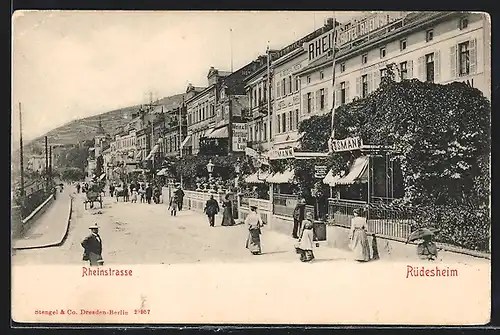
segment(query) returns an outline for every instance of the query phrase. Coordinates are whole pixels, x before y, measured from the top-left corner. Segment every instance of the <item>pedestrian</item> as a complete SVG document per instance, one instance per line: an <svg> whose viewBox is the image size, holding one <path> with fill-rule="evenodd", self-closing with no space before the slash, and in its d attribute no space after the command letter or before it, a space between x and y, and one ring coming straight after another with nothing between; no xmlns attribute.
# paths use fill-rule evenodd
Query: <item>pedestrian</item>
<svg viewBox="0 0 500 335"><path fill-rule="evenodd" d="M300 254L300 260L303 262L311 262L314 258L313 247L314 235L312 218L312 214L308 212L305 216L306 216L302 223L302 229L301 229L298 241L297 248Z"/></svg>
<svg viewBox="0 0 500 335"><path fill-rule="evenodd" d="M424 231L424 233L422 237L423 241L422 243L418 244L417 249L417 253L418 257L422 260L429 260L433 261L437 259L438 255L438 250L436 245L433 240L433 238L434 234L430 231Z"/></svg>
<svg viewBox="0 0 500 335"><path fill-rule="evenodd" d="M305 217L305 207L306 203L305 199L301 198L298 202L294 210L293 215L293 221L294 219L292 235L295 239L299 238L299 234L301 229L301 224Z"/></svg>
<svg viewBox="0 0 500 335"><path fill-rule="evenodd" d="M151 204L152 193L152 188L150 184L148 183L145 190L145 194L146 200L148 204Z"/></svg>
<svg viewBox="0 0 500 335"><path fill-rule="evenodd" d="M204 212L207 216L211 227L214 227L215 223L215 217L218 213L220 210L217 200L215 200L213 195L210 195L210 199L208 200L207 201L204 210Z"/></svg>
<svg viewBox="0 0 500 335"><path fill-rule="evenodd" d="M137 203L138 193L136 189L137 188L133 188L132 190L131 199L131 203Z"/></svg>
<svg viewBox="0 0 500 335"><path fill-rule="evenodd" d="M123 183L122 186L123 190L123 194L124 202L128 202L129 200L129 191L128 187L126 183Z"/></svg>
<svg viewBox="0 0 500 335"><path fill-rule="evenodd" d="M145 203L145 187L143 183L141 183L139 192L140 194L141 203Z"/></svg>
<svg viewBox="0 0 500 335"><path fill-rule="evenodd" d="M113 197L114 195L115 187L113 183L112 182L109 186L110 197Z"/></svg>
<svg viewBox="0 0 500 335"><path fill-rule="evenodd" d="M370 249L366 229L367 231L367 222L366 218L359 216L360 212L356 208L353 212L354 217L351 220L351 226L349 236L350 241L349 246L353 253L354 259L360 262L365 262L370 260Z"/></svg>
<svg viewBox="0 0 500 335"><path fill-rule="evenodd" d="M177 198L175 194L170 200L169 208L171 212L171 216L176 216L177 210L178 199Z"/></svg>
<svg viewBox="0 0 500 335"><path fill-rule="evenodd" d="M183 201L185 193L184 192L180 184L177 184L177 186L175 192L177 194L178 200L178 206L179 210L182 210L183 205Z"/></svg>
<svg viewBox="0 0 500 335"><path fill-rule="evenodd" d="M245 223L247 227L249 232L246 243L246 248L250 250L253 255L257 255L261 254L261 244L260 235L262 234L261 229L263 226L262 221L260 216L257 212L257 206L250 206L250 212L245 219Z"/></svg>
<svg viewBox="0 0 500 335"><path fill-rule="evenodd" d="M232 208L232 202L229 197L230 197L230 194L226 194L223 203L222 207L224 208L223 215L223 217L221 225L224 226L232 226L236 223L233 217Z"/></svg>
<svg viewBox="0 0 500 335"><path fill-rule="evenodd" d="M91 230L91 234L86 237L81 243L81 244L84 249L83 260L90 262L90 266L96 266L103 265L102 252L102 240L99 234L99 227L97 223L95 223L88 228Z"/></svg>
<svg viewBox="0 0 500 335"><path fill-rule="evenodd" d="M77 183L76 186L77 193L80 193L80 187L81 189L80 183Z"/></svg>
<svg viewBox="0 0 500 335"><path fill-rule="evenodd" d="M161 193L160 188L157 184L156 186L155 184L153 192L153 197L155 204L159 204L160 203L160 199Z"/></svg>

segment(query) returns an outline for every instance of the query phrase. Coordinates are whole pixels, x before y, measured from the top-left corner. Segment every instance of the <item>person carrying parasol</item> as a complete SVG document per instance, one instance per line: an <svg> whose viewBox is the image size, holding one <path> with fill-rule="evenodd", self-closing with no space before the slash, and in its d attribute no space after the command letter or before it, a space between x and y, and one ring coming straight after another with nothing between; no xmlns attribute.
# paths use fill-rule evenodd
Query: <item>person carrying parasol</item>
<svg viewBox="0 0 500 335"><path fill-rule="evenodd" d="M406 243L412 242L418 240L423 240L417 247L417 254L420 259L425 260L436 260L438 255L438 250L436 245L433 240L435 234L438 230L426 228L420 228L409 235Z"/></svg>

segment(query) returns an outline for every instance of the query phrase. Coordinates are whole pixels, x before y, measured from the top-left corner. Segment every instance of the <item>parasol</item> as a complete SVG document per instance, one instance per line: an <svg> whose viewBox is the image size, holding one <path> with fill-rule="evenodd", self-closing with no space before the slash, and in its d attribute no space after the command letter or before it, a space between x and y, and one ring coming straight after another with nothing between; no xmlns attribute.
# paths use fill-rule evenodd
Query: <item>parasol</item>
<svg viewBox="0 0 500 335"><path fill-rule="evenodd" d="M406 243L421 239L422 239L427 236L434 236L437 232L438 230L434 228L421 228L411 233L408 238L406 242Z"/></svg>

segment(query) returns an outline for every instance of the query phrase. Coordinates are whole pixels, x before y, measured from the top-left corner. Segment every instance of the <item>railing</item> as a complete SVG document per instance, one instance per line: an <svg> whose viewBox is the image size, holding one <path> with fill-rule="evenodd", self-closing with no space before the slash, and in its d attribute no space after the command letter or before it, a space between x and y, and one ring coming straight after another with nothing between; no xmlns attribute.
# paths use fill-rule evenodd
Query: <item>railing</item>
<svg viewBox="0 0 500 335"><path fill-rule="evenodd" d="M279 215L287 217L293 217L293 213L296 205L298 201L298 195L276 194L273 197L273 214Z"/></svg>
<svg viewBox="0 0 500 335"><path fill-rule="evenodd" d="M368 232L388 237L402 239L406 239L409 235L414 222L414 211L407 207L399 207L378 203L374 203L367 207L367 202L342 199L329 199L328 210L329 224L350 228L354 210L368 209L363 216L367 217Z"/></svg>
<svg viewBox="0 0 500 335"><path fill-rule="evenodd" d="M253 198L241 197L240 199L239 218L244 220L248 214L250 210L250 206L257 206L257 211L260 215L263 222L268 224L270 221L270 216L272 213L272 205L270 200L261 199Z"/></svg>

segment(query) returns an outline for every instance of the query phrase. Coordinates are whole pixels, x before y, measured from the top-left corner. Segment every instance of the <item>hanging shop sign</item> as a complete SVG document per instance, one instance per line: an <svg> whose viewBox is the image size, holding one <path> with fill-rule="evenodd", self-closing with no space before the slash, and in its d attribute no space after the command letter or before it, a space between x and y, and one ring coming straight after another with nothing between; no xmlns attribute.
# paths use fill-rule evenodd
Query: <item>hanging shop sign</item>
<svg viewBox="0 0 500 335"><path fill-rule="evenodd" d="M246 148L247 144L247 136L248 138L247 128L245 123L233 123L232 128L233 133L232 140L233 151L238 152L244 152Z"/></svg>
<svg viewBox="0 0 500 335"><path fill-rule="evenodd" d="M270 150L268 154L268 158L271 160L284 159L291 158L295 158L294 148L287 148L285 149L274 149Z"/></svg>
<svg viewBox="0 0 500 335"><path fill-rule="evenodd" d="M322 179L323 179L326 177L327 173L327 166L325 165L315 165L314 170L314 174L315 178Z"/></svg>
<svg viewBox="0 0 500 335"><path fill-rule="evenodd" d="M361 138L359 137L351 137L353 138L348 138L341 140L335 140L331 139L329 142L330 150L330 152L338 152L356 150L361 148L363 144Z"/></svg>

